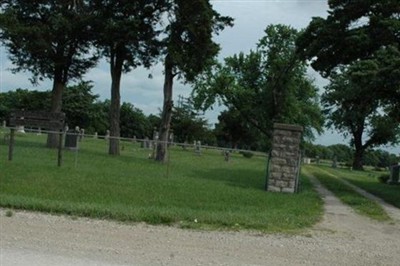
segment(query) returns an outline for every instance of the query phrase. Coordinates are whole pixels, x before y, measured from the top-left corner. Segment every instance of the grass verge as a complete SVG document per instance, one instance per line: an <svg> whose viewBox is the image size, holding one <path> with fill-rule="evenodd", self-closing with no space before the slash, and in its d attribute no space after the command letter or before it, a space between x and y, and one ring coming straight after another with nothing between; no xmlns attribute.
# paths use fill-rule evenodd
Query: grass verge
<svg viewBox="0 0 400 266"><path fill-rule="evenodd" d="M255 156L249 159L239 154L233 154L230 161L226 163L220 152L203 148L201 157L191 149L184 150L180 147L171 146L169 163L163 165L148 159L149 150L141 149L139 143L123 142L120 157L107 156L107 141L98 139L84 139L80 144L79 152L64 151L62 168L56 166L57 151L44 148L45 137L27 134L17 136L13 162L6 161L7 147L0 143L0 161L2 165L0 180L0 206L38 211L132 222L144 222L152 224L164 224L190 228L221 229L233 230L248 229L266 232L294 232L311 226L321 219L323 209L321 200L306 177L302 176L300 194L286 194L268 193L263 190L265 179L266 158Z"/></svg>
<svg viewBox="0 0 400 266"><path fill-rule="evenodd" d="M378 197L398 208L400 208L400 185L392 185L380 183L378 180L378 176L382 175L384 172L368 171L351 171L347 169L337 169L333 171L334 174L339 176L344 179Z"/></svg>
<svg viewBox="0 0 400 266"><path fill-rule="evenodd" d="M342 182L338 178L335 174L335 170L331 170L330 168L313 166L307 166L306 170L311 173L329 190L333 193L344 203L348 205L361 215L366 216L372 219L380 221L386 221L391 220L389 216L381 206L377 203L363 196L358 193L352 188Z"/></svg>

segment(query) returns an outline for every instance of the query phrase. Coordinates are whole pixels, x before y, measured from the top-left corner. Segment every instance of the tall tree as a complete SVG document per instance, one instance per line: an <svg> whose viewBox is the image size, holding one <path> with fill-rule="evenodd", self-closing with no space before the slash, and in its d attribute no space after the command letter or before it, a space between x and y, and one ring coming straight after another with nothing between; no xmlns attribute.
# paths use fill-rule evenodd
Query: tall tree
<svg viewBox="0 0 400 266"><path fill-rule="evenodd" d="M336 67L349 64L356 60L365 59L370 59L375 56L375 52L390 46L399 47L400 41L400 35L398 34L400 30L400 2L396 0L366 1L328 0L330 11L329 9L327 18L316 17L312 19L305 31L299 38L297 42L298 53L303 57L311 60L313 68L319 71L323 76L327 77Z"/></svg>
<svg viewBox="0 0 400 266"><path fill-rule="evenodd" d="M191 105L181 105L174 108L173 114L171 120L171 126L173 130L174 136L175 141L181 143L187 142L191 143L198 140L203 140L207 137L208 133L208 125L207 120L201 117L196 113Z"/></svg>
<svg viewBox="0 0 400 266"><path fill-rule="evenodd" d="M53 80L51 112L60 112L62 108L62 94L67 83L72 80L81 78L84 73L95 65L97 57L90 52L91 44L90 40L91 34L90 21L91 17L87 8L86 1L51 1L47 0L35 1L13 0L3 0L0 4L0 39L8 50L10 60L15 65L14 72L23 71L28 71L32 73L32 82L36 83L45 78ZM57 135L49 133L48 147L57 147Z"/></svg>
<svg viewBox="0 0 400 266"><path fill-rule="evenodd" d="M99 95L93 94L91 90L93 87L90 82L80 82L78 85L68 86L64 93L62 98L63 102L63 111L66 115L66 122L69 126L71 128L78 126L81 128L88 129L92 122L94 117L98 116L98 110L94 107Z"/></svg>
<svg viewBox="0 0 400 266"><path fill-rule="evenodd" d="M400 110L400 103L396 100L400 95L400 1L396 0L368 1L329 0L329 14L327 18L314 18L304 32L299 38L297 42L297 52L303 58L309 59L314 69L318 71L326 78L339 67L348 65L356 61L375 59L381 67L376 71L379 71L380 82L377 88L380 92L377 96L382 100L391 104L394 109Z"/></svg>
<svg viewBox="0 0 400 266"><path fill-rule="evenodd" d="M400 105L398 100L400 96L400 2L396 0L368 1L356 1L330 0L329 5L330 9L327 18L314 18L297 42L298 54L303 58L311 60L311 65L325 77L330 77L332 82L325 97L325 103L334 105L330 111L331 124L340 130L352 134L356 152L353 165L357 170L362 168L361 159L363 152L370 146L394 142L393 134L400 122L399 115ZM370 138L363 143L362 135L367 130ZM349 117L353 117L355 120L349 121ZM360 102L365 101L364 107Z"/></svg>
<svg viewBox="0 0 400 266"><path fill-rule="evenodd" d="M349 68L342 67L338 73L331 74L330 83L326 88L325 92L322 97L322 102L328 118L328 126L332 126L345 135L349 134L355 150L353 158L353 169L359 170L363 170L363 156L365 151L379 145L390 143L396 143L397 137L400 133L400 128L399 123L395 121L400 119L400 114L393 114L389 116L386 114L392 107L379 97L380 91L375 83L376 79L381 80L378 76L379 68L375 60L364 60L352 64Z"/></svg>
<svg viewBox="0 0 400 266"><path fill-rule="evenodd" d="M135 107L129 103L124 102L121 106L121 137L132 138L135 136L141 139L145 138L147 133L147 129L150 127L149 122L147 118L141 110Z"/></svg>
<svg viewBox="0 0 400 266"><path fill-rule="evenodd" d="M26 89L22 89L18 88L18 89L2 93L0 93L0 121L6 120L9 118L11 111L16 109L33 110L46 110L51 106L50 99L51 94L47 91L40 92L38 91L31 91Z"/></svg>
<svg viewBox="0 0 400 266"><path fill-rule="evenodd" d="M165 49L164 69L165 75L163 91L164 93L164 101L161 119L162 119L159 129L159 141L157 148L156 160L164 162L166 155L166 150L171 121L173 104L173 85L174 77L181 77L187 82L193 81L195 77L209 65L217 54L219 50L219 46L212 39L213 32L217 33L225 27L232 24L232 19L228 17L223 17L213 9L208 0L195 0L191 1L179 0L173 0L168 16L169 23L166 28L166 37L164 41Z"/></svg>
<svg viewBox="0 0 400 266"><path fill-rule="evenodd" d="M305 62L296 57L294 44L299 33L294 29L284 25L270 25L265 30L266 36L259 41L256 51L252 51L246 55L242 53L226 58L224 64L213 68L197 79L194 92L197 105L204 109L212 108L216 100L231 109L236 109L244 119L268 138L271 136L271 130L274 122L289 123L304 125L307 136L313 137L313 129L321 131L323 121L318 102L317 88L307 76Z"/></svg>
<svg viewBox="0 0 400 266"><path fill-rule="evenodd" d="M252 127L248 121L244 120L236 109L230 109L222 112L218 117L218 123L215 124L215 129L214 131L219 144L219 145L230 148L265 150L262 146L263 142L260 132Z"/></svg>
<svg viewBox="0 0 400 266"><path fill-rule="evenodd" d="M139 66L149 67L155 59L159 52L158 42L156 37L159 33L158 28L162 13L168 6L167 0L156 0L150 1L146 0L130 1L126 0L122 1L118 0L92 0L92 9L96 11L97 20L94 26L96 33L96 45L107 58L110 64L111 84L110 134L109 154L114 155L119 155L119 142L117 138L120 134L120 85L122 73L130 70Z"/></svg>

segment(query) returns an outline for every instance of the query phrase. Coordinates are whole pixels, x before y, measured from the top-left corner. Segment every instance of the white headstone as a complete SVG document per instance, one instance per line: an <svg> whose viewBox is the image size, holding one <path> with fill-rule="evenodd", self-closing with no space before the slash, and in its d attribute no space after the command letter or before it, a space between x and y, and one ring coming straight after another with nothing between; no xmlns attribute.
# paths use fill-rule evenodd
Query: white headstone
<svg viewBox="0 0 400 266"><path fill-rule="evenodd" d="M97 139L98 137L98 132L95 132L94 135L94 139Z"/></svg>
<svg viewBox="0 0 400 266"><path fill-rule="evenodd" d="M79 141L83 141L81 140L83 139L85 134L85 131L82 127L79 132Z"/></svg>
<svg viewBox="0 0 400 266"><path fill-rule="evenodd" d="M6 122L7 121L3 120L2 125L3 128L7 127L6 126Z"/></svg>
<svg viewBox="0 0 400 266"><path fill-rule="evenodd" d="M18 126L17 129L17 133L26 133L24 129L24 126Z"/></svg>
<svg viewBox="0 0 400 266"><path fill-rule="evenodd" d="M201 155L201 141L197 141L196 146L196 154Z"/></svg>
<svg viewBox="0 0 400 266"><path fill-rule="evenodd" d="M106 131L105 140L108 140L110 137L110 130L108 130Z"/></svg>

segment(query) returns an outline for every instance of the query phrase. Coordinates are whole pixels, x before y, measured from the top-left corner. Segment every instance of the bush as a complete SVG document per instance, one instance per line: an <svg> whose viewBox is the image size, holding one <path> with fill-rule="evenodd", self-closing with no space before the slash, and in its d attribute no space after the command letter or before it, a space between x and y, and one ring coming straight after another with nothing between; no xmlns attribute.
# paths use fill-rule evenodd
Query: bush
<svg viewBox="0 0 400 266"><path fill-rule="evenodd" d="M390 175L386 174L378 176L378 181L381 183L385 183L385 185L390 178Z"/></svg>
<svg viewBox="0 0 400 266"><path fill-rule="evenodd" d="M240 151L239 153L243 155L245 158L249 158L253 157L254 154L252 152L244 151Z"/></svg>

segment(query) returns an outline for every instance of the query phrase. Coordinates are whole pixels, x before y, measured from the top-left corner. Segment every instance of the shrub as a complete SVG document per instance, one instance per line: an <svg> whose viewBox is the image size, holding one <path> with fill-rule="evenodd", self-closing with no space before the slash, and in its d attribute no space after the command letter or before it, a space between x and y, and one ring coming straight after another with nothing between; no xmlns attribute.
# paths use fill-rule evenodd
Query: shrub
<svg viewBox="0 0 400 266"><path fill-rule="evenodd" d="M240 151L239 153L243 155L245 158L249 158L253 157L254 154L252 152L244 151Z"/></svg>
<svg viewBox="0 0 400 266"><path fill-rule="evenodd" d="M388 183L386 182L390 179L390 175L386 174L378 176L378 181L381 183Z"/></svg>

